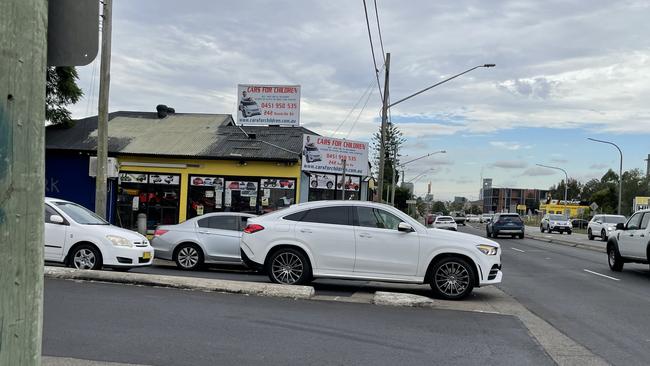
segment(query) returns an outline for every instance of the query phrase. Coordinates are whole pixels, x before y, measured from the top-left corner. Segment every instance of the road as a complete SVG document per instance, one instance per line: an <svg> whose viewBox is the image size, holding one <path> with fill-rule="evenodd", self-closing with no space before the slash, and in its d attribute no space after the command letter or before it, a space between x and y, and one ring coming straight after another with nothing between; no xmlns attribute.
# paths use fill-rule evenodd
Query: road
<svg viewBox="0 0 650 366"><path fill-rule="evenodd" d="M504 281L499 287L519 301L530 310L576 341L615 365L647 365L650 361L650 271L647 265L626 264L623 272L616 273L609 270L605 253L542 242L530 239L512 239L498 238L503 249ZM461 230L479 235L485 236L484 228L476 229L469 226Z"/></svg>
<svg viewBox="0 0 650 366"><path fill-rule="evenodd" d="M109 284L47 279L45 283L43 354L49 356L153 365L213 365L217 364L268 365L396 365L453 364L476 365L552 365L552 361L536 342L531 339L525 327L517 318L503 315L417 308L405 308L323 301L306 301Z"/></svg>

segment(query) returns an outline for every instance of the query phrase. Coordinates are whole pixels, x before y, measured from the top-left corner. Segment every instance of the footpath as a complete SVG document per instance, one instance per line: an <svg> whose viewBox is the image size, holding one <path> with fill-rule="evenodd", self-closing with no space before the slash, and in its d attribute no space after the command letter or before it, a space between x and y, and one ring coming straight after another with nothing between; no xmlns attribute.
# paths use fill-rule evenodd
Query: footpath
<svg viewBox="0 0 650 366"><path fill-rule="evenodd" d="M593 240L589 240L586 234L573 233L572 235L556 233L541 233L538 227L526 226L525 233L526 237L537 240L552 243L586 249L601 252L606 252L606 242L599 239L601 238L596 238Z"/></svg>

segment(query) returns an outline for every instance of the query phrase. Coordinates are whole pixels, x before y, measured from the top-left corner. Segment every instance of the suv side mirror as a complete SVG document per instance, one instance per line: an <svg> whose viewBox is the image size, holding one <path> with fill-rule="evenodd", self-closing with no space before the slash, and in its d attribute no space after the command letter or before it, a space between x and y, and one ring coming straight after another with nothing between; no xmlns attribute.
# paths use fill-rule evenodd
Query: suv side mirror
<svg viewBox="0 0 650 366"><path fill-rule="evenodd" d="M405 232L413 232L414 230L412 226L405 222L400 222L398 225L398 231Z"/></svg>
<svg viewBox="0 0 650 366"><path fill-rule="evenodd" d="M57 224L62 224L64 223L64 219L59 215L51 215L49 219L50 223Z"/></svg>
<svg viewBox="0 0 650 366"><path fill-rule="evenodd" d="M616 228L616 230L625 230L625 224L623 223L617 223Z"/></svg>

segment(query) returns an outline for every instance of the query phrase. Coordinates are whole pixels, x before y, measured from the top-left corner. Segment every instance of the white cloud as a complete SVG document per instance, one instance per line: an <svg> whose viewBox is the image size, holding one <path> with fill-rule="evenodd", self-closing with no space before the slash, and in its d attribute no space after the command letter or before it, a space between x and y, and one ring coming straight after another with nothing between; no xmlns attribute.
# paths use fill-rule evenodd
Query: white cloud
<svg viewBox="0 0 650 366"><path fill-rule="evenodd" d="M522 169L528 166L527 162L526 162L522 160L500 160L502 161L497 161L491 164L492 167L506 169Z"/></svg>
<svg viewBox="0 0 650 366"><path fill-rule="evenodd" d="M515 142L494 141L490 141L489 144L492 146L497 147L503 149L517 151L515 150L526 149L531 149L533 145L523 145L519 143Z"/></svg>
<svg viewBox="0 0 650 366"><path fill-rule="evenodd" d="M544 176L557 175L557 172L553 170L547 168L539 167L532 167L527 169L520 175L525 176Z"/></svg>

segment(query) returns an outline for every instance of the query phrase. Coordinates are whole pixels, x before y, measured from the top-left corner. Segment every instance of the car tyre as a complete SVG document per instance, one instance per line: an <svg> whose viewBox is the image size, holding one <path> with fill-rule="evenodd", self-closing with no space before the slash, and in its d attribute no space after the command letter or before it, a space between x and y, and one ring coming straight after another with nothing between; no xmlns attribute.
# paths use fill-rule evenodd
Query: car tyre
<svg viewBox="0 0 650 366"><path fill-rule="evenodd" d="M312 181L310 184L312 188L317 188L318 186L318 182L316 181Z"/></svg>
<svg viewBox="0 0 650 366"><path fill-rule="evenodd" d="M173 259L176 263L177 267L180 269L189 271L198 269L202 266L204 261L204 257L203 253L201 249L198 245L190 243L186 243L178 246L173 255Z"/></svg>
<svg viewBox="0 0 650 366"><path fill-rule="evenodd" d="M540 232L543 233L545 232L545 230L543 226L544 225L540 225Z"/></svg>
<svg viewBox="0 0 650 366"><path fill-rule="evenodd" d="M568 233L566 234L571 235L572 233L572 231L570 230L566 232Z"/></svg>
<svg viewBox="0 0 650 366"><path fill-rule="evenodd" d="M518 237L520 239L524 239L524 234L522 233L523 234L519 234Z"/></svg>
<svg viewBox="0 0 650 366"><path fill-rule="evenodd" d="M131 270L133 268L129 267L113 267L112 270L118 272L127 272Z"/></svg>
<svg viewBox="0 0 650 366"><path fill-rule="evenodd" d="M594 237L591 229L588 229L588 234L587 232L588 240L594 240Z"/></svg>
<svg viewBox="0 0 650 366"><path fill-rule="evenodd" d="M102 268L102 259L101 252L94 245L88 244L83 244L74 248L74 249L69 255L69 266L77 269L98 270Z"/></svg>
<svg viewBox="0 0 650 366"><path fill-rule="evenodd" d="M312 277L312 272L310 263L305 254L301 251L291 248L280 248L272 253L269 257L266 264L266 271L271 281L275 283L290 285L302 285L310 282Z"/></svg>
<svg viewBox="0 0 650 366"><path fill-rule="evenodd" d="M430 285L435 295L440 298L447 300L460 300L468 296L472 291L475 285L475 280L474 267L465 260L457 257L448 257L442 259L434 264L431 274Z"/></svg>
<svg viewBox="0 0 650 366"><path fill-rule="evenodd" d="M487 238L491 238L491 234L489 230L486 230L486 234Z"/></svg>
<svg viewBox="0 0 650 366"><path fill-rule="evenodd" d="M332 189L333 185L333 183L331 182L327 182L326 186L328 189Z"/></svg>
<svg viewBox="0 0 650 366"><path fill-rule="evenodd" d="M601 232L601 239L602 241L606 241L608 240L606 231L604 230L606 229L602 229Z"/></svg>
<svg viewBox="0 0 650 366"><path fill-rule="evenodd" d="M608 258L608 264L611 270L617 272L618 272L622 271L624 263L622 258L615 245L610 245L607 252Z"/></svg>

